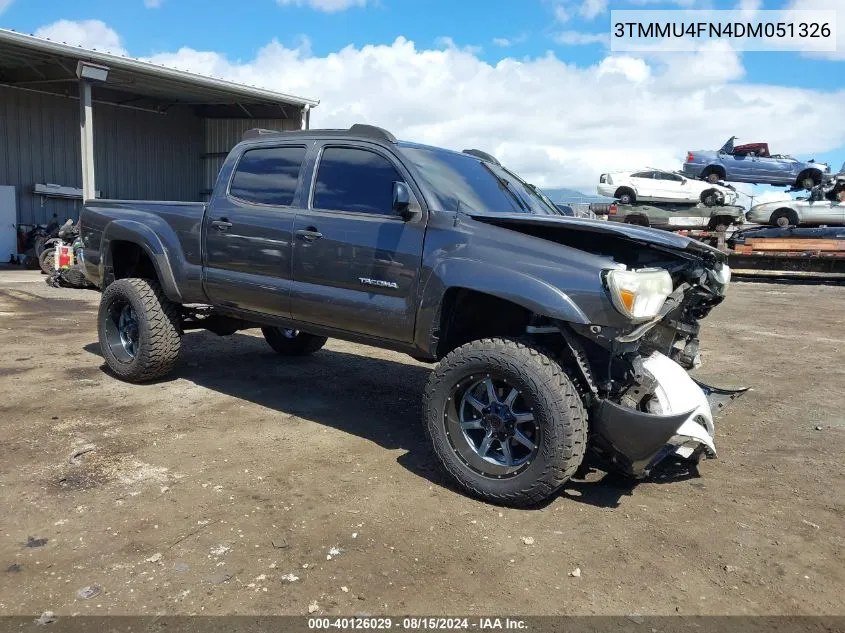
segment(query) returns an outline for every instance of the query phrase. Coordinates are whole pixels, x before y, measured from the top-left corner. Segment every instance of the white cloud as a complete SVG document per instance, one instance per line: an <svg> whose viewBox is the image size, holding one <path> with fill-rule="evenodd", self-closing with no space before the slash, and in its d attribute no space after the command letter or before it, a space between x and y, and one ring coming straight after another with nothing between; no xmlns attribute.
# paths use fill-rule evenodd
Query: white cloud
<svg viewBox="0 0 845 633"><path fill-rule="evenodd" d="M583 0L579 11L580 15L589 20L594 18L606 12L608 8L608 0Z"/></svg>
<svg viewBox="0 0 845 633"><path fill-rule="evenodd" d="M14 1L15 0L0 0L0 14L3 14L9 7Z"/></svg>
<svg viewBox="0 0 845 633"><path fill-rule="evenodd" d="M501 47L508 47L523 43L527 40L527 33L523 33L518 36L514 37L496 37L492 40L495 45Z"/></svg>
<svg viewBox="0 0 845 633"><path fill-rule="evenodd" d="M440 49L420 48L402 37L387 45L349 46L325 56L314 56L307 40L292 48L273 41L259 50L253 60L232 61L217 52L183 49L153 56L152 62L289 93L322 99L310 118L314 127L346 127L358 121L383 126L401 138L459 149L474 147L491 152L537 185L594 191L600 172L647 167L679 168L687 150L718 148L733 133L750 140L768 140L774 152L800 155L830 151L845 145L845 127L830 123L840 120L845 103L845 89L814 90L749 83L746 79L739 55L731 50L711 48L693 53L659 56L608 54L597 64L582 67L562 60L550 53L534 58L505 58L493 65L479 58L473 48L460 48L452 42ZM119 45L120 38L106 26L101 35L113 45ZM103 49L104 43L91 40L92 29L87 27L85 43Z"/></svg>
<svg viewBox="0 0 845 633"><path fill-rule="evenodd" d="M554 7L554 13L556 21L562 24L568 22L571 18L571 14L569 10L565 5L559 4Z"/></svg>
<svg viewBox="0 0 845 633"><path fill-rule="evenodd" d="M763 0L739 0L736 6L736 9L742 11L752 14L762 9L763 4Z"/></svg>
<svg viewBox="0 0 845 633"><path fill-rule="evenodd" d="M277 0L277 3L283 6L292 5L301 6L306 5L313 9L329 13L343 11L351 7L362 7L367 4L367 0Z"/></svg>
<svg viewBox="0 0 845 633"><path fill-rule="evenodd" d="M786 8L788 10L827 10L836 11L836 22L837 50L830 52L808 53L805 55L816 57L820 57L835 60L845 60L845 1L841 0L792 0Z"/></svg>
<svg viewBox="0 0 845 633"><path fill-rule="evenodd" d="M654 4L660 4L667 3L674 4L680 7L690 9L700 9L702 10L710 8L711 4L710 0L628 0L629 4L643 6Z"/></svg>
<svg viewBox="0 0 845 633"><path fill-rule="evenodd" d="M159 8L163 5L163 0L144 0L144 6L147 8Z"/></svg>
<svg viewBox="0 0 845 633"><path fill-rule="evenodd" d="M595 33L581 32L572 30L568 30L557 33L553 39L558 43L564 45L580 45L603 44L609 47L610 41L609 33Z"/></svg>
<svg viewBox="0 0 845 633"><path fill-rule="evenodd" d="M103 22L99 20L71 21L67 20L60 20L49 25L40 28L35 31L35 36L86 48L92 48L99 51L125 55L127 51L123 48L120 36Z"/></svg>

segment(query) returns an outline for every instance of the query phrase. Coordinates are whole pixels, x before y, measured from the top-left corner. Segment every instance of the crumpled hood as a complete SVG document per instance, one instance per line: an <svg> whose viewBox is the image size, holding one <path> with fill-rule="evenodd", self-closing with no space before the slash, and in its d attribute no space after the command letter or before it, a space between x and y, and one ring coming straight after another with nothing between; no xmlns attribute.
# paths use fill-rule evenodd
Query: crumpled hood
<svg viewBox="0 0 845 633"><path fill-rule="evenodd" d="M578 232L585 232L609 235L624 238L647 245L660 247L671 250L685 252L716 261L727 261L726 255L717 249L691 238L658 229L614 222L564 216L538 215L518 213L506 214L473 212L468 214L475 220L504 227L523 225L533 225L546 226Z"/></svg>

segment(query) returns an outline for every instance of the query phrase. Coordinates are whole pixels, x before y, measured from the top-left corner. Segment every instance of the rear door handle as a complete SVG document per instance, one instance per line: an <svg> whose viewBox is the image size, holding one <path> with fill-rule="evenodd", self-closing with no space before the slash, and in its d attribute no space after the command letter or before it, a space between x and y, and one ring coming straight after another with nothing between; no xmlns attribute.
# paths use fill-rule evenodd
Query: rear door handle
<svg viewBox="0 0 845 633"><path fill-rule="evenodd" d="M307 242L312 242L324 236L317 229L313 227L309 227L308 229L297 230L295 234L299 238Z"/></svg>
<svg viewBox="0 0 845 633"><path fill-rule="evenodd" d="M233 226L231 222L227 221L225 218L221 220L216 220L211 222L211 226L219 231L224 232Z"/></svg>

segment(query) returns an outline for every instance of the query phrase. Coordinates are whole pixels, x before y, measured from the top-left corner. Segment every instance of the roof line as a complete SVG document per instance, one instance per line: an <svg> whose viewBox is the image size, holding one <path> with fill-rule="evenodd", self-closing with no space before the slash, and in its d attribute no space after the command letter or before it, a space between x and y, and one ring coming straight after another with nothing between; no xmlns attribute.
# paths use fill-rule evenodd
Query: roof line
<svg viewBox="0 0 845 633"><path fill-rule="evenodd" d="M162 66L137 59L89 49L0 28L0 41L18 44L34 50L77 58L100 63L116 68L150 74L179 81L187 82L239 95L262 99L273 102L282 102L292 105L315 107L321 102L317 99L299 97L194 73Z"/></svg>

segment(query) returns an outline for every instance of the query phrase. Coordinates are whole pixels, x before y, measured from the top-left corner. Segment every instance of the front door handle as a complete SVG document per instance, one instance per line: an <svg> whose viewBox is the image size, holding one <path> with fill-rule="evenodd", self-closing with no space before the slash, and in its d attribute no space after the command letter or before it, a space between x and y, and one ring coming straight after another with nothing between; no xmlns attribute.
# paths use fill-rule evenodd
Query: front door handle
<svg viewBox="0 0 845 633"><path fill-rule="evenodd" d="M309 227L308 229L297 230L295 234L299 238L307 242L312 242L324 236L317 229L313 227Z"/></svg>
<svg viewBox="0 0 845 633"><path fill-rule="evenodd" d="M225 218L221 220L212 221L210 225L219 231L224 232L233 226L231 222L227 221Z"/></svg>

